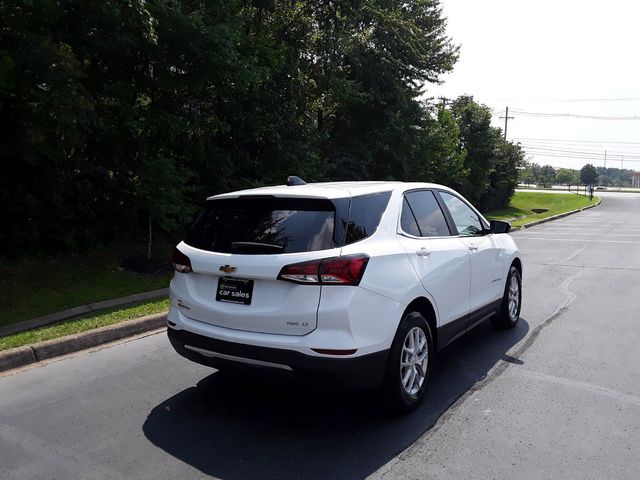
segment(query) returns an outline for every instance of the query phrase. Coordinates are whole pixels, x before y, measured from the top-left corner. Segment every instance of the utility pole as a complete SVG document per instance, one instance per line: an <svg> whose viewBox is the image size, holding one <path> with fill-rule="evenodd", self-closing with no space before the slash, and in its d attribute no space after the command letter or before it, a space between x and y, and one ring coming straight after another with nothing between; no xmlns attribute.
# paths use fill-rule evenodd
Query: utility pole
<svg viewBox="0 0 640 480"><path fill-rule="evenodd" d="M504 134L503 137L505 141L507 137L508 120L510 119L514 119L514 117L512 115L510 118L509 113L509 108L507 105L505 115L504 117L499 117L500 119L504 118L505 122L504 130Z"/></svg>
<svg viewBox="0 0 640 480"><path fill-rule="evenodd" d="M607 153L605 149L604 154L604 172L603 187L606 187L606 163Z"/></svg>
<svg viewBox="0 0 640 480"><path fill-rule="evenodd" d="M442 101L442 109L444 109L447 103L451 103L451 99L449 99L446 97L441 96L437 98Z"/></svg>

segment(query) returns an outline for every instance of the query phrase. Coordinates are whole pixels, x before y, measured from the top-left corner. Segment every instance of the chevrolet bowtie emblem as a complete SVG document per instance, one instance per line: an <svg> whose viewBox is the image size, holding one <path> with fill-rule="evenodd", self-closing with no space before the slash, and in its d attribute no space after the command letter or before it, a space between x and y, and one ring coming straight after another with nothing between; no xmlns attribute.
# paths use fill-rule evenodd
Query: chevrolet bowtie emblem
<svg viewBox="0 0 640 480"><path fill-rule="evenodd" d="M228 265L222 265L224 266L220 266L219 271L229 274L230 273L234 273L237 271L237 267Z"/></svg>

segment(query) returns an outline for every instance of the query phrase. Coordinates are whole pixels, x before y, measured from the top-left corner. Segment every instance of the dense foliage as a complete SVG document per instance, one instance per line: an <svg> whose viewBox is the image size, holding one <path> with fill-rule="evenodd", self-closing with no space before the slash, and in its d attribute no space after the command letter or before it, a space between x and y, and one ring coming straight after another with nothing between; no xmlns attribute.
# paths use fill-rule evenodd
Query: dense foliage
<svg viewBox="0 0 640 480"><path fill-rule="evenodd" d="M582 184L589 185L593 185L596 183L598 176L596 168L591 164L586 164L581 168L580 173L580 180Z"/></svg>
<svg viewBox="0 0 640 480"><path fill-rule="evenodd" d="M3 228L0 237L5 255L40 250L74 250L133 237L142 238L156 229L175 233L189 222L205 196L232 189L280 183L291 173L310 181L388 179L441 182L456 187L484 209L506 206L515 188L517 166L523 157L520 148L503 140L499 130L490 126L490 111L469 97L460 97L448 108L419 101L425 89L453 68L458 52L448 37L438 0L340 0L311 2L264 0L133 0L129 2L84 0L0 0L0 153L5 171L1 179Z"/></svg>

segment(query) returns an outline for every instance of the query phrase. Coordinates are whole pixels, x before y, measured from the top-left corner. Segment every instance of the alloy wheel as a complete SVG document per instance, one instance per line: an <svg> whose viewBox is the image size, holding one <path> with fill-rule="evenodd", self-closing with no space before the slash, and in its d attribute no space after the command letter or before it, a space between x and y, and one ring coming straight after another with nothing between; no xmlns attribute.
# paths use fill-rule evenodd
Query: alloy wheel
<svg viewBox="0 0 640 480"><path fill-rule="evenodd" d="M419 392L425 381L428 362L428 343L427 338L423 330L418 327L413 327L407 334L404 339L400 361L400 378L404 391L408 394L413 396Z"/></svg>
<svg viewBox="0 0 640 480"><path fill-rule="evenodd" d="M512 275L510 281L509 289L508 294L508 308L509 316L512 321L517 321L519 302L520 304L520 286L516 275Z"/></svg>

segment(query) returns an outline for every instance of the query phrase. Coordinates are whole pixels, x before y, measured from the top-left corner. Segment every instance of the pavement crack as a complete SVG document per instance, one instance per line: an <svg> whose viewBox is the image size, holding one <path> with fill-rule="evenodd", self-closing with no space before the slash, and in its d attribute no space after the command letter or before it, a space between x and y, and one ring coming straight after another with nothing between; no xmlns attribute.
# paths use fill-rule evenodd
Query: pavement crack
<svg viewBox="0 0 640 480"><path fill-rule="evenodd" d="M587 273L590 269L582 269L563 281L559 289L567 295L566 299L554 312L535 328L517 350L507 355L510 361L502 361L491 369L484 378L478 381L465 392L452 402L450 406L436 421L423 436L419 438L416 442L401 453L382 469L377 472L376 477L381 478L392 473L395 467L411 456L413 451L420 448L430 440L450 418L454 416L466 401L501 376L507 368L515 364L519 364L520 356L526 352L535 342L541 331L550 325L567 311L577 298L576 294L569 290L570 284L583 274Z"/></svg>
<svg viewBox="0 0 640 480"><path fill-rule="evenodd" d="M548 317L539 325L535 327L531 333L519 347L510 355L517 359L533 345L538 337L541 331L547 327L566 312L577 297L575 293L569 290L569 286L573 281L587 272L592 269L582 269L571 276L564 280L560 286L560 290L567 295L565 302L561 305Z"/></svg>
<svg viewBox="0 0 640 480"><path fill-rule="evenodd" d="M564 264L569 262L581 254L587 249L587 248L586 244L573 252L572 254L565 258L556 262L553 262L547 265L557 265Z"/></svg>

